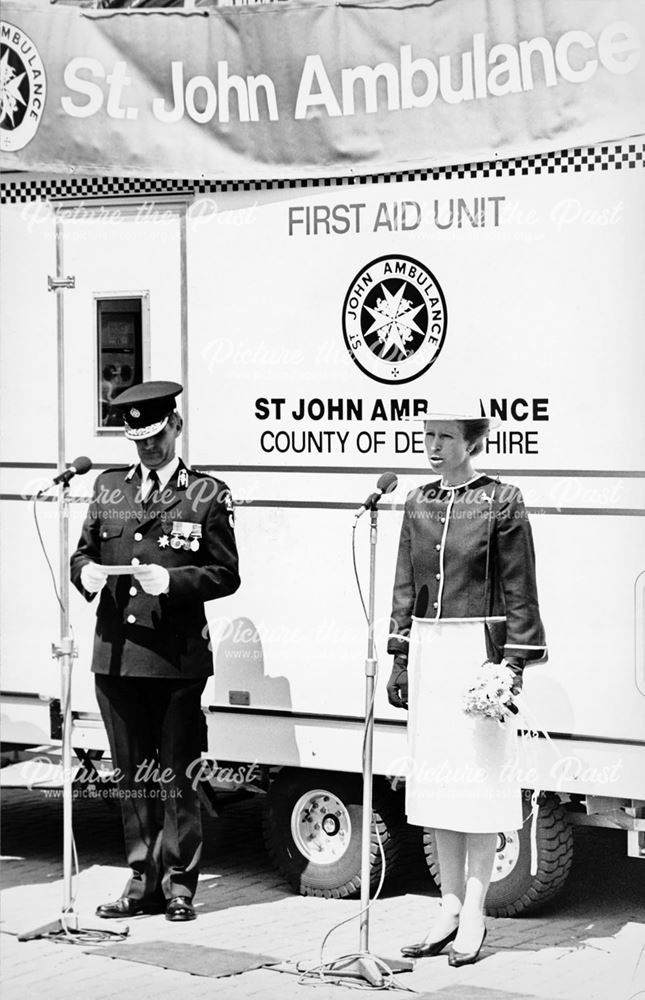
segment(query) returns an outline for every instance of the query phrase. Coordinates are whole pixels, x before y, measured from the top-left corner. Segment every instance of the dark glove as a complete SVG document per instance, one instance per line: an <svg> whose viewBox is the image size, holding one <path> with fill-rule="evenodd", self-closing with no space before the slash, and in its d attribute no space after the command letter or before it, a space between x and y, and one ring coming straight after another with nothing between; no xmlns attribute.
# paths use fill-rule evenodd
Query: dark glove
<svg viewBox="0 0 645 1000"><path fill-rule="evenodd" d="M512 697L508 703L509 711L514 715L518 713L518 709L515 703L515 697L521 692L523 684L523 673L525 661L517 659L511 660L506 659L506 664L513 673L514 679L511 689L511 693Z"/></svg>
<svg viewBox="0 0 645 1000"><path fill-rule="evenodd" d="M392 670L387 686L388 702L395 707L407 709L408 705L408 687L407 656L399 654L394 658Z"/></svg>
<svg viewBox="0 0 645 1000"><path fill-rule="evenodd" d="M525 661L521 660L508 660L507 658L506 663L513 673L514 679L511 689L512 695L517 695L521 692L523 684L523 674Z"/></svg>

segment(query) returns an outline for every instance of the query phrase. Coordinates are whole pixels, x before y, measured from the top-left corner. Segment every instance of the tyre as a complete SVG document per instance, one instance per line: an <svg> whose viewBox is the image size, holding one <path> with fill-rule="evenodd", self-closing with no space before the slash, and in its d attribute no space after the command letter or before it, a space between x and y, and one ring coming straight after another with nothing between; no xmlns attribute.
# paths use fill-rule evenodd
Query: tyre
<svg viewBox="0 0 645 1000"><path fill-rule="evenodd" d="M571 868L573 852L573 835L564 810L556 796L548 796L540 803L537 818L537 871L531 875L531 828L532 824L530 794L525 792L523 804L524 823L520 831L500 832L491 883L486 898L486 910L489 915L499 917L513 917L533 912L554 898L564 885ZM440 875L432 830L425 829L424 834L424 850L427 864L436 883L440 887Z"/></svg>
<svg viewBox="0 0 645 1000"><path fill-rule="evenodd" d="M263 825L264 838L271 861L296 891L304 895L331 898L355 897L360 894L361 876L362 781L359 777L331 772L285 769L275 778L266 797ZM403 820L397 797L387 787L381 788L375 781L373 799L373 815L370 851L371 863L371 891L376 888L380 879L382 863L376 831L380 837L385 857L386 874L390 875L396 866Z"/></svg>

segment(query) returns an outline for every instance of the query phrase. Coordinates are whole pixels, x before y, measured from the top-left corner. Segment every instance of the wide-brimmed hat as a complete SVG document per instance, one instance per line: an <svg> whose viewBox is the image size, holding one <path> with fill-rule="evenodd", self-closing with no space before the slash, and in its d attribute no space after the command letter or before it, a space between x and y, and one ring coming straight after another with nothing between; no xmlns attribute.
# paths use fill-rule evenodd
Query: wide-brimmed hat
<svg viewBox="0 0 645 1000"><path fill-rule="evenodd" d="M401 418L405 422L416 422L443 421L450 422L457 421L472 422L486 420L488 424L488 431L497 428L501 422L498 417L491 417L487 412L482 400L470 397L462 398L448 394L447 397L432 396L428 401L426 411L417 415Z"/></svg>
<svg viewBox="0 0 645 1000"><path fill-rule="evenodd" d="M113 399L112 403L122 411L125 436L132 440L141 440L156 435L167 425L169 417L174 410L176 397L183 392L183 387L178 383L166 381L150 381L130 387Z"/></svg>
<svg viewBox="0 0 645 1000"><path fill-rule="evenodd" d="M415 419L420 420L425 423L431 421L444 421L451 422L455 421L472 422L478 422L486 419L488 426L488 432L500 426L501 421L497 418L492 418L488 416L480 414L464 413L451 413L431 412L426 415Z"/></svg>

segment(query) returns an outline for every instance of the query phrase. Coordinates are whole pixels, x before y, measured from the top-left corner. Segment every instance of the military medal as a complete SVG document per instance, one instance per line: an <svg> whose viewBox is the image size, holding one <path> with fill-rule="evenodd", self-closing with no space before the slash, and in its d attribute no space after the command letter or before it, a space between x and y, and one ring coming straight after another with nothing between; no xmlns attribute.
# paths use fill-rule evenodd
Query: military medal
<svg viewBox="0 0 645 1000"><path fill-rule="evenodd" d="M200 542L202 531L201 525L197 523L177 521L173 522L171 539L170 543L173 549L178 549L182 548L186 551L197 551L200 546Z"/></svg>
<svg viewBox="0 0 645 1000"><path fill-rule="evenodd" d="M194 552L198 551L200 546L200 541L202 533L202 529L200 524L192 524L190 542L186 545Z"/></svg>
<svg viewBox="0 0 645 1000"><path fill-rule="evenodd" d="M163 549L168 547L170 540L167 534L163 533L157 540L158 546Z"/></svg>

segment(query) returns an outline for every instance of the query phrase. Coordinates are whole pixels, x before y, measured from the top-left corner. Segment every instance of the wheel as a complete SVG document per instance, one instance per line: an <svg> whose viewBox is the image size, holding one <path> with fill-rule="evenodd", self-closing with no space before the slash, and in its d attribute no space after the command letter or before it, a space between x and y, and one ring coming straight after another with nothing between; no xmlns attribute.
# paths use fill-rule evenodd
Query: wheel
<svg viewBox="0 0 645 1000"><path fill-rule="evenodd" d="M532 912L551 900L563 888L571 868L573 851L573 835L564 810L557 796L547 796L539 806L537 820L537 871L531 875L531 842L530 793L525 793L523 804L524 821L521 830L499 833L492 878L486 899L486 910L490 916L509 917ZM440 887L440 875L432 830L425 829L424 834L424 849L428 866L436 883Z"/></svg>
<svg viewBox="0 0 645 1000"><path fill-rule="evenodd" d="M286 769L277 776L267 793L263 822L264 839L272 862L294 888L303 895L330 898L355 897L360 893L362 804L362 783L359 777L331 772ZM378 829L385 857L386 873L390 875L396 865L403 821L397 798L388 788L381 788L375 783L373 799L373 818L370 850L371 866L371 890L375 889L380 879L382 864L376 831Z"/></svg>

